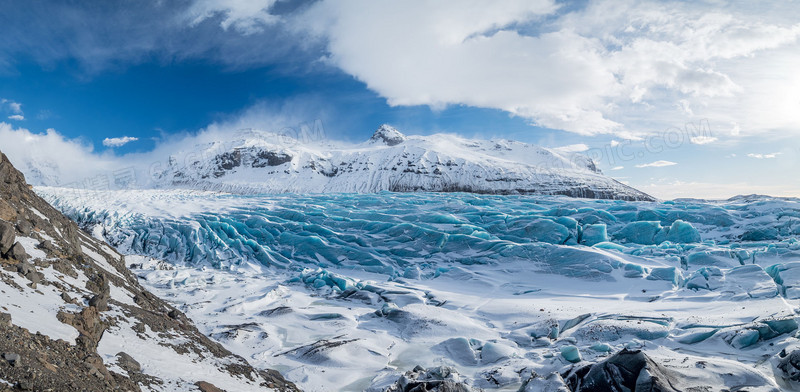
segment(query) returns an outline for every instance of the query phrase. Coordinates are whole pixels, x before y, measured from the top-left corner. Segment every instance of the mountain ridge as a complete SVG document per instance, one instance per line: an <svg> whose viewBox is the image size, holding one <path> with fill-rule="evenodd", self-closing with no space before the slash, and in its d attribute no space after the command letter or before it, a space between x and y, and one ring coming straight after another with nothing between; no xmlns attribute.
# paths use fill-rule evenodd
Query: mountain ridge
<svg viewBox="0 0 800 392"><path fill-rule="evenodd" d="M283 134L251 129L234 132L209 132L159 147L148 153L118 156L108 155L88 165L38 153L18 154L15 163L37 185L92 190L158 189L193 189L245 194L322 193L429 192L466 192L479 194L522 195L562 195L571 197L641 201L656 201L654 197L604 175L593 160L581 153L562 151L505 139L470 139L451 134L407 135L384 123L365 142L345 143L327 139L321 126L298 133Z"/></svg>
<svg viewBox="0 0 800 392"><path fill-rule="evenodd" d="M280 138L265 132L252 131L228 144L213 143L181 156L171 156L169 167L155 174L153 186L162 188L181 187L196 189L257 193L372 193L382 191L407 192L465 192L485 194L525 194L562 195L574 197L647 201L655 201L653 197L604 175L592 160L581 154L560 152L525 143L507 140L473 140L445 134L426 136L407 136L387 124L382 124L367 142L346 146L327 143L302 143L294 139Z"/></svg>

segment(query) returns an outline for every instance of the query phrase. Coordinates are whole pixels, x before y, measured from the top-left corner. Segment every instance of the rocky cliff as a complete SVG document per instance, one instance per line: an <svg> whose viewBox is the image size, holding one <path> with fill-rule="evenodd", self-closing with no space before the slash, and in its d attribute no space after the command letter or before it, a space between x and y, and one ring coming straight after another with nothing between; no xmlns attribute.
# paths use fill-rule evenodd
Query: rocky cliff
<svg viewBox="0 0 800 392"><path fill-rule="evenodd" d="M142 390L169 391L297 391L296 387L275 371L255 369L244 359L234 355L199 332L188 318L172 306L143 289L126 267L124 258L109 246L86 233L32 192L21 173L0 152L0 329L0 391L23 390L48 391L138 391Z"/></svg>

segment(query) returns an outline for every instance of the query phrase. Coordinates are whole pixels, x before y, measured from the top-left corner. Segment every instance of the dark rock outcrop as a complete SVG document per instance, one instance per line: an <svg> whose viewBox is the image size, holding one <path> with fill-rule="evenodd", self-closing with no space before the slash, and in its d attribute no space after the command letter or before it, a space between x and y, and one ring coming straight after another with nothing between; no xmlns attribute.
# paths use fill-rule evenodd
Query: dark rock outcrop
<svg viewBox="0 0 800 392"><path fill-rule="evenodd" d="M404 135L396 129L386 124L383 124L375 131L370 140L373 141L381 142L389 146L394 146L404 142L406 139L405 135Z"/></svg>
<svg viewBox="0 0 800 392"><path fill-rule="evenodd" d="M455 370L449 367L438 367L426 369L418 366L412 370L407 372L398 379L398 381L386 389L385 392L416 392L420 391L441 392L477 392L482 390L473 387L460 380L460 378Z"/></svg>
<svg viewBox="0 0 800 392"><path fill-rule="evenodd" d="M22 262L27 261L28 257L27 253L22 245L18 242L14 244L6 255L7 258L18 261Z"/></svg>
<svg viewBox="0 0 800 392"><path fill-rule="evenodd" d="M624 349L604 361L579 368L571 373L566 379L566 383L573 392L596 392L619 391L655 392L678 392L679 390L673 387L670 380L676 377L669 371L654 361L641 351Z"/></svg>
<svg viewBox="0 0 800 392"><path fill-rule="evenodd" d="M224 392L223 390L217 387L210 383L204 381L200 381L196 383L197 387L199 388L201 392Z"/></svg>
<svg viewBox="0 0 800 392"><path fill-rule="evenodd" d="M278 166L291 161L293 157L288 154L283 152L267 151L258 151L253 161L252 166L256 168L261 168L269 166Z"/></svg>
<svg viewBox="0 0 800 392"><path fill-rule="evenodd" d="M8 222L0 220L0 255L4 255L9 252L15 242L16 234L13 226Z"/></svg>
<svg viewBox="0 0 800 392"><path fill-rule="evenodd" d="M99 293L95 295L90 299L88 303L90 307L94 307L100 312L108 310L108 302L110 298L110 289L106 280L105 275L100 275L98 278L97 286L99 290Z"/></svg>
<svg viewBox="0 0 800 392"><path fill-rule="evenodd" d="M10 314L6 313L0 313L0 326L5 327L10 327L12 324L12 318Z"/></svg>
<svg viewBox="0 0 800 392"><path fill-rule="evenodd" d="M138 373L141 371L141 367L140 363L133 358L128 354L124 352L120 352L117 354L118 362L117 360L118 365L130 373Z"/></svg>
<svg viewBox="0 0 800 392"><path fill-rule="evenodd" d="M787 353L786 350L782 350L778 356L779 360L776 367L776 376L785 384L797 390L800 386L800 348Z"/></svg>

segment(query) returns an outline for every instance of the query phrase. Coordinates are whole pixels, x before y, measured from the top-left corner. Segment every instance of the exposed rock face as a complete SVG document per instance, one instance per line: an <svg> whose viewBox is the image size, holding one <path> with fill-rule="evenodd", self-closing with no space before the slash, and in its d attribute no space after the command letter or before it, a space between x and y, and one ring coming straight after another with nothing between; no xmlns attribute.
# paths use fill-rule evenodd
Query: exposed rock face
<svg viewBox="0 0 800 392"><path fill-rule="evenodd" d="M545 378L540 377L535 374L521 386L518 392L570 392L560 374L556 373L553 373Z"/></svg>
<svg viewBox="0 0 800 392"><path fill-rule="evenodd" d="M668 350L655 350L648 354L642 351L624 349L601 362L575 368L567 372L564 379L567 388L573 392L627 391L644 392L707 391L753 391L776 392L780 390L776 384L774 378L770 378L746 365L730 361L718 361L711 358L683 354ZM788 359L777 364L776 374L780 382L781 363L788 369L784 382L792 377L792 369L796 369L789 355L784 355ZM558 391L558 377L542 381L554 382L547 387L533 390Z"/></svg>
<svg viewBox="0 0 800 392"><path fill-rule="evenodd" d="M637 391L646 392L675 392L679 391L672 386L670 380L676 377L641 351L624 349L602 362L579 368L567 377L566 382L573 392Z"/></svg>
<svg viewBox="0 0 800 392"><path fill-rule="evenodd" d="M32 192L19 172L12 167L5 155L0 152L0 289L5 293L3 311L0 315L0 378L11 384L15 390L92 391L139 391L141 386L168 385L183 388L198 388L200 382L212 381L226 390L265 390L298 391L294 385L285 381L277 372L254 369L242 358L234 355L199 332L182 313L142 288L133 274L125 267L124 258L107 245L90 236ZM177 369L202 363L206 372L187 371L172 379L168 369L160 369L146 362L159 353L147 353L147 347L153 347L177 360L173 363ZM124 339L132 352L110 352L111 342L104 347L105 339ZM0 383L0 391L9 390L8 384Z"/></svg>
<svg viewBox="0 0 800 392"><path fill-rule="evenodd" d="M5 255L12 247L15 241L16 234L13 226L8 222L0 220L0 255Z"/></svg>
<svg viewBox="0 0 800 392"><path fill-rule="evenodd" d="M24 247L18 242L16 242L5 256L10 259L22 262L27 261L28 256Z"/></svg>
<svg viewBox="0 0 800 392"><path fill-rule="evenodd" d="M0 326L3 327L11 327L12 325L12 319L9 313L0 313Z"/></svg>
<svg viewBox="0 0 800 392"><path fill-rule="evenodd" d="M260 151L256 153L256 157L252 163L252 167L257 168L262 168L268 166L278 166L291 161L293 157L285 152L264 151Z"/></svg>
<svg viewBox="0 0 800 392"><path fill-rule="evenodd" d="M141 370L141 365L136 360L126 353L121 352L116 355L119 359L118 362L119 366L126 370L130 373L130 372L135 373L139 373Z"/></svg>
<svg viewBox="0 0 800 392"><path fill-rule="evenodd" d="M110 298L110 289L107 281L104 275L99 275L97 286L100 292L91 298L88 303L90 307L95 307L99 311L104 311L108 310L108 302Z"/></svg>
<svg viewBox="0 0 800 392"><path fill-rule="evenodd" d="M795 391L800 390L800 349L795 349L795 350L788 352L784 349L778 356L778 360L775 373L778 379L783 382L783 385L788 388Z"/></svg>
<svg viewBox="0 0 800 392"><path fill-rule="evenodd" d="M405 135L404 135L396 129L386 124L382 124L376 131L369 140L374 141L381 142L389 146L394 146L404 142L406 139Z"/></svg>
<svg viewBox="0 0 800 392"><path fill-rule="evenodd" d="M426 369L418 366L412 370L407 372L393 385L387 388L384 392L415 392L419 391L442 392L477 392L482 390L472 387L461 380L458 374L454 369L447 367L438 367Z"/></svg>
<svg viewBox="0 0 800 392"><path fill-rule="evenodd" d="M225 392L212 384L204 381L201 381L196 383L197 387L199 388L201 392Z"/></svg>

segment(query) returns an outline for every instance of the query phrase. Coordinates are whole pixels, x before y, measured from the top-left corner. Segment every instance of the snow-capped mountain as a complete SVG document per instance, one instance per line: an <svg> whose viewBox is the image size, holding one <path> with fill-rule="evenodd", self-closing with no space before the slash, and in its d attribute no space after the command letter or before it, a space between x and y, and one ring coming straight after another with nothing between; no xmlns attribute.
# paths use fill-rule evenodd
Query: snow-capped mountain
<svg viewBox="0 0 800 392"><path fill-rule="evenodd" d="M564 153L530 144L506 140L471 140L452 135L406 136L391 126L382 125L367 142L353 145L320 142L302 143L296 139L259 131L239 132L231 142L216 142L198 146L193 150L180 152L170 157L168 168L152 173L155 187L206 189L238 192L291 193L325 193L332 192L363 193L385 191L407 192L412 191L450 192L455 191L496 194L539 194L608 199L653 200L650 196L603 175L592 160L580 154Z"/></svg>

